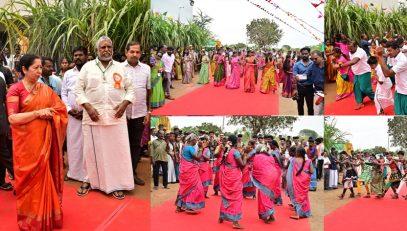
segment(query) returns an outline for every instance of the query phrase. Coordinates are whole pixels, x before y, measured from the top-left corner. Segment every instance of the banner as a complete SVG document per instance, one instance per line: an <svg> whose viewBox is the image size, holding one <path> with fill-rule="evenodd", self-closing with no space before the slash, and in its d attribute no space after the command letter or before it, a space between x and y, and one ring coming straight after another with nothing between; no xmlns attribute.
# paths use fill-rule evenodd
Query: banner
<svg viewBox="0 0 407 231"><path fill-rule="evenodd" d="M280 18L276 16L272 13L267 10L263 7L257 4L252 2L251 0L246 0L250 3L260 9L266 13L270 15L282 23L286 25L296 31L307 36L309 36L309 34L307 34L297 29L289 24L285 21L284 21ZM312 37L313 38L319 42L322 42L322 39L321 39L310 31L308 30L306 30L310 33Z"/></svg>

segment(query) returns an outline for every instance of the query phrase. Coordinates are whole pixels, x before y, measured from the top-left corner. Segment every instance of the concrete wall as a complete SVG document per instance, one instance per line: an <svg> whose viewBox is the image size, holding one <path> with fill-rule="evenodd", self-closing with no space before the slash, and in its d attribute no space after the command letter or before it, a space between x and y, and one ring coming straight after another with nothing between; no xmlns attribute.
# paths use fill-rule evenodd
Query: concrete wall
<svg viewBox="0 0 407 231"><path fill-rule="evenodd" d="M153 12L157 12L162 13L167 12L167 16L171 16L174 20L178 20L178 19L183 23L187 23L188 21L192 21L193 17L193 8L190 4L190 0L152 0L151 3Z"/></svg>

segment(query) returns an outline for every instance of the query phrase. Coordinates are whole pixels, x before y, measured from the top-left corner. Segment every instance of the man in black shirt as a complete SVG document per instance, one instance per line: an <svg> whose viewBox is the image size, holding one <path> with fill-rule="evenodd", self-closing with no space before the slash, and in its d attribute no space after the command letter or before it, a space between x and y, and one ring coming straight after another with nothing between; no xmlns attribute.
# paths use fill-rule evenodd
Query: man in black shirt
<svg viewBox="0 0 407 231"><path fill-rule="evenodd" d="M9 133L9 126L7 118L6 101L6 95L7 91L6 84L5 80L0 76L0 189L3 190L9 191L13 189L12 185L10 183L6 183L5 178L6 174L6 168L12 176L14 175L12 159L12 156L7 146L7 141Z"/></svg>

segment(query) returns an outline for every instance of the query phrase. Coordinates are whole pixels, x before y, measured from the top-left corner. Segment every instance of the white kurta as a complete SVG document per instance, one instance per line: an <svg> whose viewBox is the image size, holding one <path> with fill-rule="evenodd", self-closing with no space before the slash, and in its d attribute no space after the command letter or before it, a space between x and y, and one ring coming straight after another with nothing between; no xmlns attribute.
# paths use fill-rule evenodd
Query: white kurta
<svg viewBox="0 0 407 231"><path fill-rule="evenodd" d="M376 108L377 114L380 114L380 110L388 107L394 105L394 100L392 90L392 83L390 79L391 78L386 78L383 73L380 65L377 65L376 70L375 68L378 79L378 81L383 82L383 84L378 83L377 86L374 100Z"/></svg>
<svg viewBox="0 0 407 231"><path fill-rule="evenodd" d="M176 182L175 165L173 160L169 154L167 154L168 162L168 183L174 183ZM172 144L170 143L169 145L171 154L174 154L174 148Z"/></svg>
<svg viewBox="0 0 407 231"><path fill-rule="evenodd" d="M67 141L67 150L69 170L68 171L67 176L72 179L79 181L83 181L87 175L85 169L84 165L83 152L83 142L82 121L75 118L68 114ZM74 93L75 84L79 76L79 70L75 67L67 71L64 76L62 83L61 96L67 108L67 111L73 110L82 111L81 107L77 105L76 101L76 97Z"/></svg>
<svg viewBox="0 0 407 231"><path fill-rule="evenodd" d="M99 121L95 122L91 120L87 112L84 110L83 121L84 151L85 167L88 175L86 180L90 183L92 188L109 193L120 190L130 190L134 189L134 184L128 135L126 116L124 115L117 120L114 116L116 112L114 108L125 100L132 102L134 101L134 88L123 64L113 61L105 69L97 59L85 64L81 69L75 89L78 104L90 103L100 114ZM114 75L121 78L114 79Z"/></svg>

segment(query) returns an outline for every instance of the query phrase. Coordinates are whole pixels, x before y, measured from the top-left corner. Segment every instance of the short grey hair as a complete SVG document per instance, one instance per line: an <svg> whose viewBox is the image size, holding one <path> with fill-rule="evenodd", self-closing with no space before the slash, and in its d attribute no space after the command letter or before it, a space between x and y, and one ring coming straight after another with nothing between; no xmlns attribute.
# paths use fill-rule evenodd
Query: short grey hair
<svg viewBox="0 0 407 231"><path fill-rule="evenodd" d="M186 137L186 141L189 142L191 142L193 140L198 140L198 136L196 134L192 133L190 134Z"/></svg>
<svg viewBox="0 0 407 231"><path fill-rule="evenodd" d="M96 41L96 45L95 47L96 49L100 47L99 46L102 41L107 41L105 40L109 41L113 46L113 43L111 39L107 36L102 36Z"/></svg>

